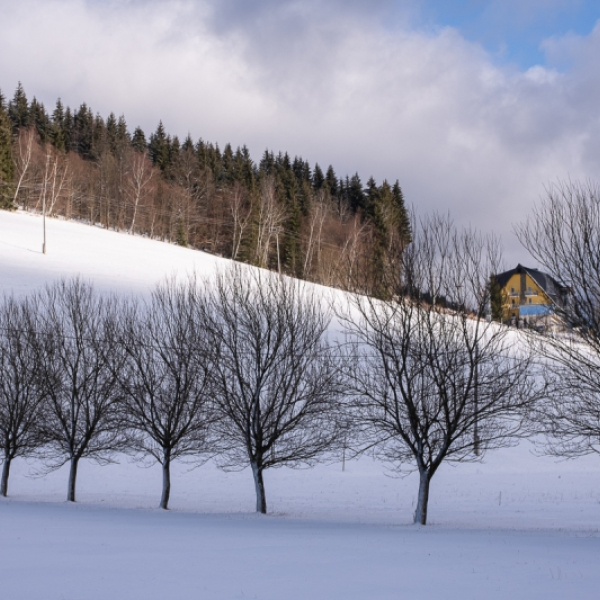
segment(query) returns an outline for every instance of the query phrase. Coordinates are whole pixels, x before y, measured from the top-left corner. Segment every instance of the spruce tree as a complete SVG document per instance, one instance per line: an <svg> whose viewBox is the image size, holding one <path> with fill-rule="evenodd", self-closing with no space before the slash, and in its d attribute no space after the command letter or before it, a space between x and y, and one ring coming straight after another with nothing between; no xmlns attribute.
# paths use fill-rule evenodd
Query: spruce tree
<svg viewBox="0 0 600 600"><path fill-rule="evenodd" d="M266 149L259 164L259 172L266 175L271 174L275 166L275 159L273 154Z"/></svg>
<svg viewBox="0 0 600 600"><path fill-rule="evenodd" d="M132 138L131 144L134 149L139 152L144 152L147 148L147 144L144 132L139 126L135 128Z"/></svg>
<svg viewBox="0 0 600 600"><path fill-rule="evenodd" d="M173 136L173 138L167 135L168 161L168 171L164 174L167 178L173 181L180 181L181 177L181 145L177 136Z"/></svg>
<svg viewBox="0 0 600 600"><path fill-rule="evenodd" d="M312 179L313 189L316 191L320 190L323 186L325 182L325 178L323 172L318 163L316 163L313 173Z"/></svg>
<svg viewBox="0 0 600 600"><path fill-rule="evenodd" d="M150 157L154 165L156 165L163 172L167 169L169 162L169 144L162 121L160 121L155 133L151 134L148 146Z"/></svg>
<svg viewBox="0 0 600 600"><path fill-rule="evenodd" d="M51 140L51 123L47 113L43 104L37 101L37 100L34 96L29 108L29 123L35 127L40 140L44 144Z"/></svg>
<svg viewBox="0 0 600 600"><path fill-rule="evenodd" d="M90 158L93 160L97 160L102 154L110 149L107 130L105 122L101 115L97 114L93 120L92 139L92 145L90 153Z"/></svg>
<svg viewBox="0 0 600 600"><path fill-rule="evenodd" d="M246 145L244 145L241 150L242 163L241 172L241 180L246 186L249 192L252 193L256 187L256 171L255 166L250 156L250 152Z"/></svg>
<svg viewBox="0 0 600 600"><path fill-rule="evenodd" d="M28 127L30 123L29 116L29 106L27 98L21 82L19 82L12 101L9 103L8 110L8 114L13 132L15 135L20 127Z"/></svg>
<svg viewBox="0 0 600 600"><path fill-rule="evenodd" d="M332 198L337 198L339 193L338 180L334 170L332 166L330 165L327 170L325 178L325 184Z"/></svg>
<svg viewBox="0 0 600 600"><path fill-rule="evenodd" d="M66 151L65 122L65 115L63 106L60 97L57 101L55 109L52 114L51 137L52 144L60 151Z"/></svg>
<svg viewBox="0 0 600 600"><path fill-rule="evenodd" d="M124 115L121 115L118 120L117 125L117 130L116 135L118 145L125 145L131 142L131 137L128 131L126 121Z"/></svg>
<svg viewBox="0 0 600 600"><path fill-rule="evenodd" d="M410 243L412 239L412 233L410 219L405 204L403 193L398 180L397 179L392 189L395 207L398 214L398 227L401 238L404 244Z"/></svg>
<svg viewBox="0 0 600 600"><path fill-rule="evenodd" d="M348 199L352 210L356 212L365 208L365 195L363 189L361 180L357 172L355 175L350 178L347 188Z"/></svg>
<svg viewBox="0 0 600 600"><path fill-rule="evenodd" d="M84 102L73 116L72 139L72 145L71 149L78 153L83 158L89 160L93 158L94 152L94 143L93 139L94 129L94 118L91 110Z"/></svg>
<svg viewBox="0 0 600 600"><path fill-rule="evenodd" d="M65 147L65 151L69 152L74 150L73 146L74 124L74 118L70 106L65 109L64 124L62 128L64 139Z"/></svg>
<svg viewBox="0 0 600 600"><path fill-rule="evenodd" d="M12 183L14 172L14 166L11 153L11 125L3 95L0 90L0 208L14 208Z"/></svg>
<svg viewBox="0 0 600 600"><path fill-rule="evenodd" d="M225 147L223 153L222 157L223 163L223 169L221 178L221 182L226 183L231 183L235 180L234 171L234 156L231 144L227 143Z"/></svg>
<svg viewBox="0 0 600 600"><path fill-rule="evenodd" d="M111 112L108 117L106 121L106 139L109 149L112 154L116 156L117 153L118 143L117 119L113 112Z"/></svg>
<svg viewBox="0 0 600 600"><path fill-rule="evenodd" d="M183 152L194 152L194 144L190 134L188 133L181 148Z"/></svg>

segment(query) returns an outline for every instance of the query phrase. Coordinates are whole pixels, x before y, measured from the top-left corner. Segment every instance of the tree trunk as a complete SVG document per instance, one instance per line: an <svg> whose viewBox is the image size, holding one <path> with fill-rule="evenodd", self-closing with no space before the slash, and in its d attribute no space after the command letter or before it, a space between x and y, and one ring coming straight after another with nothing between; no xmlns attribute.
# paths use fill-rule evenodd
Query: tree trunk
<svg viewBox="0 0 600 600"><path fill-rule="evenodd" d="M71 457L70 468L67 501L74 502L76 501L76 482L79 457Z"/></svg>
<svg viewBox="0 0 600 600"><path fill-rule="evenodd" d="M161 509L168 510L168 506L170 495L171 484L170 477L170 457L166 451L165 453L165 457L162 465L163 477L162 493L161 497L160 506Z"/></svg>
<svg viewBox="0 0 600 600"><path fill-rule="evenodd" d="M414 516L414 524L426 525L427 520L427 516L429 495L429 491L431 476L430 472L428 470L420 471L420 481L418 499L417 505Z"/></svg>
<svg viewBox="0 0 600 600"><path fill-rule="evenodd" d="M266 515L266 511L267 513L266 498L263 477L263 471L262 467L259 467L257 463L253 462L252 461L251 465L254 478L256 493L256 511Z"/></svg>
<svg viewBox="0 0 600 600"><path fill-rule="evenodd" d="M12 458L6 457L5 456L2 471L2 476L0 486L0 496L5 497L7 496L8 485L8 481L10 469L11 462Z"/></svg>

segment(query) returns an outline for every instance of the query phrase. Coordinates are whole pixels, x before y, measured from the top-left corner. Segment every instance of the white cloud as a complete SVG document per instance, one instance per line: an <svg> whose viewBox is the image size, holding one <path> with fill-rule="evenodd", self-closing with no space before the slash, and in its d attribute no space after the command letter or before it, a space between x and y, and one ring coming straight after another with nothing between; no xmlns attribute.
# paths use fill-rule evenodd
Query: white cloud
<svg viewBox="0 0 600 600"><path fill-rule="evenodd" d="M549 39L544 46L553 65L570 64L567 70L536 67L525 72L495 65L480 46L467 42L452 28L431 33L410 29L397 17L392 27L380 21L391 3L380 0L367 12L364 3L263 1L251 3L219 2L85 2L81 0L27 0L17 3L0 0L4 31L0 39L0 84L9 96L20 79L28 93L52 104L58 95L70 106L86 101L100 113L124 113L131 127L140 124L149 132L161 118L169 132L237 145L246 143L257 159L266 146L334 166L340 175L357 171L364 177L399 179L409 202L421 210L450 210L458 219L504 235L508 261L525 260L510 233L511 223L521 219L543 191L544 184L559 177L593 177L600 173L600 81L597 62L600 40L599 28L586 38Z"/></svg>

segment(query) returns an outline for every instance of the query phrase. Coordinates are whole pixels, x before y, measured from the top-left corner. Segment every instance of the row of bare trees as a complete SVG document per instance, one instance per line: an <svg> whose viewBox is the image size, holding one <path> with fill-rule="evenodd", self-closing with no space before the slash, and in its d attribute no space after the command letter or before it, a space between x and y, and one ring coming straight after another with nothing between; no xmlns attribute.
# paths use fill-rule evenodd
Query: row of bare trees
<svg viewBox="0 0 600 600"><path fill-rule="evenodd" d="M531 375L532 362L526 351L509 348L511 332L485 320L486 280L495 259L495 246L471 231L457 232L448 218L434 217L419 224L414 245L404 254L401 275L385 282L390 298L384 301L364 296L340 296L330 303L305 283L239 265L209 281L168 282L157 288L147 302L102 298L80 280L57 284L22 300L5 299L1 314L2 407L0 421L5 466L4 494L11 460L20 455L38 455L49 469L70 463L68 499L74 501L77 466L82 457L109 462L121 450L156 460L163 468L162 508L169 506L171 461L185 457L199 463L211 457L223 468L251 467L256 487L257 511L267 512L263 472L273 467L306 465L336 455L342 447L357 453L371 448L399 469L418 468L421 483L415 521L425 524L430 480L443 461L478 460L485 450L507 444L523 433L523 423L538 391ZM332 309L344 334L335 346L327 341Z"/></svg>
<svg viewBox="0 0 600 600"><path fill-rule="evenodd" d="M170 464L176 458L191 457L199 463L213 456L223 468L251 467L255 479L258 511L267 512L263 475L265 468L309 464L327 451L334 450L339 437L342 378L340 363L331 353L324 335L328 320L317 298L296 280L283 280L265 271L243 271L237 268L209 283L192 281L180 284L172 280L156 289L148 302L100 297L91 286L78 279L53 285L20 301L7 296L0 311L0 356L1 378L0 429L3 451L2 495L6 495L11 461L18 456L39 456L49 470L70 464L68 500L75 501L77 468L82 457L109 463L118 452L129 451L140 457L151 457L163 466L162 508L167 508L170 494Z"/></svg>
<svg viewBox="0 0 600 600"><path fill-rule="evenodd" d="M552 452L568 457L595 450L599 436L597 322L598 296L593 297L597 276L591 273L576 284L588 300L569 336L548 338L534 332L518 331L489 321L490 275L500 269L498 243L471 230L457 230L448 217L432 216L413 224L414 241L401 256L400 268L386 270L384 299L337 293L328 298L305 283L239 265L211 280L170 281L157 288L147 302L101 298L82 281L63 282L20 301L7 297L0 311L0 433L4 455L2 494L6 494L10 463L16 456L39 455L50 469L70 462L69 499L74 501L77 465L81 457L110 462L120 450L155 459L163 469L162 508L169 505L171 461L185 457L199 463L212 457L223 468L251 468L255 480L257 511L267 512L263 472L273 467L305 465L336 457L342 448L356 454L369 450L400 471L418 470L420 477L415 523L426 524L430 482L442 463L480 460L487 450L514 443L520 437L544 432ZM595 240L598 196L574 196L591 220L586 244ZM541 213L535 227L520 231L531 239L543 240ZM579 247L563 230L564 248ZM551 223L569 221L564 212Z"/></svg>

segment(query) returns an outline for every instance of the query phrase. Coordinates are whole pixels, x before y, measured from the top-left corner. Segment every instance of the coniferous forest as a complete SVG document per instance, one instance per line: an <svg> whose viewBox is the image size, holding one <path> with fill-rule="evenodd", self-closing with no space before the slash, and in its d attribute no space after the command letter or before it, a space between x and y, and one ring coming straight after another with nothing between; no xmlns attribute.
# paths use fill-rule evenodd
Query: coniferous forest
<svg viewBox="0 0 600 600"><path fill-rule="evenodd" d="M206 251L326 285L350 289L378 282L382 271L411 239L411 230L400 182L379 184L371 177L364 185L358 174L340 177L331 165L324 169L297 156L293 158L286 152L265 151L257 164L246 146L234 148L187 137L184 141L167 133L161 121L150 136L138 126L131 132L123 115L117 118L113 112L105 119L85 103L76 109L63 105L60 98L51 113L34 97L30 102L20 82L10 101L0 93L0 207L7 209L17 208L85 222L111 229L145 236Z"/></svg>

